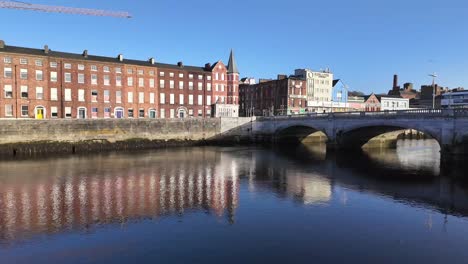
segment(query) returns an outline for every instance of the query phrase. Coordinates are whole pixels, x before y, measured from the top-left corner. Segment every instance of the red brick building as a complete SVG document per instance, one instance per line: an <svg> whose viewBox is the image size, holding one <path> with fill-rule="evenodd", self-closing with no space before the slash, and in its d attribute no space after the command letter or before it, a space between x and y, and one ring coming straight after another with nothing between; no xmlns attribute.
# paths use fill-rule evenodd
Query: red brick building
<svg viewBox="0 0 468 264"><path fill-rule="evenodd" d="M278 75L277 80L262 80L257 84L241 84L239 93L240 99L240 116L267 116L276 115L297 114L305 112L307 105L307 84L305 79L292 76L288 77L284 75Z"/></svg>
<svg viewBox="0 0 468 264"><path fill-rule="evenodd" d="M238 105L238 95L239 75L232 51L227 67L220 60L212 66L208 63L204 67L186 66L181 62L174 64L159 63L153 58L143 61L126 59L120 54L114 58L90 55L86 50L79 54L52 51L46 46L42 49L37 49L9 46L0 40L0 86L2 90L0 97L0 118L143 118L208 117L212 115L212 109L219 103L233 105Z"/></svg>

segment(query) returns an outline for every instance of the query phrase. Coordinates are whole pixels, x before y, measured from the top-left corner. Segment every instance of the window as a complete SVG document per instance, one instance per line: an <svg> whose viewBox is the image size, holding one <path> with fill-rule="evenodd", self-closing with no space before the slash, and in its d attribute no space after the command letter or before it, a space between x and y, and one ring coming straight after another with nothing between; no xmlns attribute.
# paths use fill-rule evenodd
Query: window
<svg viewBox="0 0 468 264"><path fill-rule="evenodd" d="M50 62L50 67L53 68L57 68L57 62Z"/></svg>
<svg viewBox="0 0 468 264"><path fill-rule="evenodd" d="M203 85L200 81L198 84L198 89L200 92L203 88Z"/></svg>
<svg viewBox="0 0 468 264"><path fill-rule="evenodd" d="M193 116L193 109L189 109L189 116Z"/></svg>
<svg viewBox="0 0 468 264"><path fill-rule="evenodd" d="M97 85L97 74L91 74L91 84L93 85Z"/></svg>
<svg viewBox="0 0 468 264"><path fill-rule="evenodd" d="M165 86L165 80L160 80L159 83L159 88L164 88Z"/></svg>
<svg viewBox="0 0 468 264"><path fill-rule="evenodd" d="M150 104L154 104L155 102L155 94L154 93L150 93Z"/></svg>
<svg viewBox="0 0 468 264"><path fill-rule="evenodd" d="M56 101L58 100L57 89L58 88L51 88L51 99L52 101Z"/></svg>
<svg viewBox="0 0 468 264"><path fill-rule="evenodd" d="M203 105L203 96L202 95L198 95L198 105Z"/></svg>
<svg viewBox="0 0 468 264"><path fill-rule="evenodd" d="M122 86L122 78L119 74L117 77L116 75L116 86L120 86L118 87Z"/></svg>
<svg viewBox="0 0 468 264"><path fill-rule="evenodd" d="M175 110L174 109L170 109L170 118L174 118L175 116Z"/></svg>
<svg viewBox="0 0 468 264"><path fill-rule="evenodd" d="M137 73L139 75L143 75L144 73L144 71L142 70L138 70Z"/></svg>
<svg viewBox="0 0 468 264"><path fill-rule="evenodd" d="M193 94L189 94L189 105L193 105Z"/></svg>
<svg viewBox="0 0 468 264"><path fill-rule="evenodd" d="M29 115L29 106L27 105L21 105L21 116L24 117L28 117Z"/></svg>
<svg viewBox="0 0 468 264"><path fill-rule="evenodd" d="M12 62L12 61L11 57L4 57L4 63L7 64L11 64Z"/></svg>
<svg viewBox="0 0 468 264"><path fill-rule="evenodd" d="M115 73L121 74L122 72L120 67L116 67L118 68L115 68Z"/></svg>
<svg viewBox="0 0 468 264"><path fill-rule="evenodd" d="M193 74L189 74L189 79L193 79Z"/></svg>
<svg viewBox="0 0 468 264"><path fill-rule="evenodd" d="M85 83L85 75L81 73L79 73L78 76L78 83L83 84Z"/></svg>
<svg viewBox="0 0 468 264"><path fill-rule="evenodd" d="M133 74L133 69L127 69L127 74Z"/></svg>
<svg viewBox="0 0 468 264"><path fill-rule="evenodd" d="M20 69L20 79L27 80L28 78L28 70L26 69Z"/></svg>
<svg viewBox="0 0 468 264"><path fill-rule="evenodd" d="M110 118L110 116L111 108L107 107L105 107L104 110L104 118Z"/></svg>
<svg viewBox="0 0 468 264"><path fill-rule="evenodd" d="M203 75L198 75L198 80L202 80L203 79Z"/></svg>
<svg viewBox="0 0 468 264"><path fill-rule="evenodd" d="M78 70L84 70L85 68L86 67L82 64L78 64Z"/></svg>
<svg viewBox="0 0 468 264"><path fill-rule="evenodd" d="M139 103L144 103L144 92L139 92Z"/></svg>
<svg viewBox="0 0 468 264"><path fill-rule="evenodd" d="M206 76L207 80L210 81L211 81L211 76Z"/></svg>
<svg viewBox="0 0 468 264"><path fill-rule="evenodd" d="M179 89L182 89L180 90L184 89L184 82L183 81L179 81Z"/></svg>
<svg viewBox="0 0 468 264"><path fill-rule="evenodd" d="M165 118L165 109L160 109L160 116L161 118Z"/></svg>
<svg viewBox="0 0 468 264"><path fill-rule="evenodd" d="M189 84L189 90L193 90L193 82L190 81Z"/></svg>
<svg viewBox="0 0 468 264"><path fill-rule="evenodd" d="M104 90L104 102L109 102L110 100L110 91L108 90Z"/></svg>
<svg viewBox="0 0 468 264"><path fill-rule="evenodd" d="M110 68L108 66L104 66L103 69L104 72L110 72Z"/></svg>
<svg viewBox="0 0 468 264"><path fill-rule="evenodd" d="M221 75L221 80L225 81L223 80L225 80L225 76L223 72Z"/></svg>
<svg viewBox="0 0 468 264"><path fill-rule="evenodd" d="M20 64L24 64L22 65L27 64L28 64L28 59L24 58L20 58Z"/></svg>
<svg viewBox="0 0 468 264"><path fill-rule="evenodd" d="M129 118L133 118L134 117L134 113L133 109L128 109L128 116Z"/></svg>
<svg viewBox="0 0 468 264"><path fill-rule="evenodd" d="M169 77L173 78L174 77L174 73L172 72L170 72L169 75Z"/></svg>
<svg viewBox="0 0 468 264"><path fill-rule="evenodd" d="M122 103L122 92L120 91L116 91L116 103Z"/></svg>
<svg viewBox="0 0 468 264"><path fill-rule="evenodd" d="M91 101L93 102L97 102L98 100L98 91L96 90L92 90L91 93Z"/></svg>
<svg viewBox="0 0 468 264"><path fill-rule="evenodd" d="M28 98L28 86L21 85L23 86L20 87L21 91L21 98L26 99Z"/></svg>
<svg viewBox="0 0 468 264"><path fill-rule="evenodd" d="M165 104L165 94L164 93L160 93L160 104Z"/></svg>
<svg viewBox="0 0 468 264"><path fill-rule="evenodd" d="M71 89L67 88L65 90L65 101L71 101Z"/></svg>
<svg viewBox="0 0 468 264"><path fill-rule="evenodd" d="M12 68L6 68L5 66L4 71L4 77L7 78L12 78Z"/></svg>
<svg viewBox="0 0 468 264"><path fill-rule="evenodd" d="M208 105L211 105L211 97L212 96L208 95L206 100L206 104Z"/></svg>
<svg viewBox="0 0 468 264"><path fill-rule="evenodd" d="M215 80L219 80L219 73L216 73L215 76Z"/></svg>
<svg viewBox="0 0 468 264"><path fill-rule="evenodd" d="M184 96L185 95L181 94L179 96L179 104L182 105L184 104Z"/></svg>
<svg viewBox="0 0 468 264"><path fill-rule="evenodd" d="M43 87L36 87L36 98L37 100L41 100L44 99L43 96Z"/></svg>
<svg viewBox="0 0 468 264"><path fill-rule="evenodd" d="M183 73L179 73L178 76L179 78L183 78L184 76L184 74Z"/></svg>
<svg viewBox="0 0 468 264"><path fill-rule="evenodd" d="M225 87L222 83L221 87L221 91L224 92L225 91Z"/></svg>
<svg viewBox="0 0 468 264"><path fill-rule="evenodd" d="M207 83L207 91L211 91L211 83Z"/></svg>
<svg viewBox="0 0 468 264"><path fill-rule="evenodd" d="M39 67L42 67L43 65L43 61L39 59L35 60L35 65Z"/></svg>
<svg viewBox="0 0 468 264"><path fill-rule="evenodd" d="M198 111L198 116L201 117L202 117L202 111L200 108Z"/></svg>
<svg viewBox="0 0 468 264"><path fill-rule="evenodd" d="M50 74L50 81L53 82L57 82L57 72L51 71Z"/></svg>
<svg viewBox="0 0 468 264"><path fill-rule="evenodd" d="M145 113L144 109L139 109L139 118L144 118L145 117Z"/></svg>
<svg viewBox="0 0 468 264"><path fill-rule="evenodd" d="M149 79L149 84L150 88L154 88L155 86L155 80L153 79Z"/></svg>
<svg viewBox="0 0 468 264"><path fill-rule="evenodd" d="M174 89L174 81L172 80L170 80L170 89Z"/></svg>
<svg viewBox="0 0 468 264"><path fill-rule="evenodd" d="M70 107L65 107L65 116L66 118L70 118L72 117L72 113L71 109L73 108Z"/></svg>
<svg viewBox="0 0 468 264"><path fill-rule="evenodd" d="M170 94L170 103L171 105L174 104L174 100L175 102L174 98L174 94Z"/></svg>
<svg viewBox="0 0 468 264"><path fill-rule="evenodd" d="M83 89L79 89L78 92L78 101L83 102L85 101L85 90Z"/></svg>
<svg viewBox="0 0 468 264"><path fill-rule="evenodd" d="M150 72L149 70L149 75L152 76L156 75L155 74L155 73L152 69Z"/></svg>
<svg viewBox="0 0 468 264"><path fill-rule="evenodd" d="M96 65L91 65L91 71L97 71L98 70Z"/></svg>
<svg viewBox="0 0 468 264"><path fill-rule="evenodd" d="M128 77L127 80L127 85L129 86L133 86L133 77Z"/></svg>
<svg viewBox="0 0 468 264"><path fill-rule="evenodd" d="M110 76L109 75L105 75L103 76L104 80L104 84L105 86L109 86L110 84Z"/></svg>
<svg viewBox="0 0 468 264"><path fill-rule="evenodd" d="M6 117L10 117L13 116L13 105L5 105L5 115Z"/></svg>
<svg viewBox="0 0 468 264"><path fill-rule="evenodd" d="M64 66L65 69L71 69L71 64L69 63L65 63Z"/></svg>
<svg viewBox="0 0 468 264"><path fill-rule="evenodd" d="M96 107L92 107L91 110L92 110L91 113L91 117L93 118L97 118L98 116L98 108Z"/></svg>
<svg viewBox="0 0 468 264"><path fill-rule="evenodd" d="M70 83L72 80L71 73L66 73L64 74L65 78L65 81L66 83Z"/></svg>
<svg viewBox="0 0 468 264"><path fill-rule="evenodd" d="M128 103L133 103L133 92L128 92L128 98L127 99Z"/></svg>
<svg viewBox="0 0 468 264"><path fill-rule="evenodd" d="M144 87L144 78L138 78L138 87Z"/></svg>
<svg viewBox="0 0 468 264"><path fill-rule="evenodd" d="M4 85L4 89L5 95L4 93L4 98L13 98L12 85Z"/></svg>
<svg viewBox="0 0 468 264"><path fill-rule="evenodd" d="M58 108L56 106L52 106L51 109L51 117L54 118L58 118Z"/></svg>
<svg viewBox="0 0 468 264"><path fill-rule="evenodd" d="M219 85L217 84L215 84L215 91L219 91Z"/></svg>

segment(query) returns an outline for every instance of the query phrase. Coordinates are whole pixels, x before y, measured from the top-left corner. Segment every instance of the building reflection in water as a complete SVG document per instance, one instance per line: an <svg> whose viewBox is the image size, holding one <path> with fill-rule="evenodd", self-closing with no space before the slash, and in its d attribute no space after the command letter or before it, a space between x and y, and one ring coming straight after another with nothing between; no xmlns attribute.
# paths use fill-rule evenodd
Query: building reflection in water
<svg viewBox="0 0 468 264"><path fill-rule="evenodd" d="M181 215L191 210L200 210L213 213L218 217L226 216L229 222L233 222L238 204L239 184L238 166L235 159L228 159L220 152L198 150L143 155L139 154L133 157L114 155L91 158L74 158L56 160L16 161L0 163L0 240L11 240L34 234L59 232L63 230L87 228L95 224L123 223L129 220L151 218L172 214Z"/></svg>

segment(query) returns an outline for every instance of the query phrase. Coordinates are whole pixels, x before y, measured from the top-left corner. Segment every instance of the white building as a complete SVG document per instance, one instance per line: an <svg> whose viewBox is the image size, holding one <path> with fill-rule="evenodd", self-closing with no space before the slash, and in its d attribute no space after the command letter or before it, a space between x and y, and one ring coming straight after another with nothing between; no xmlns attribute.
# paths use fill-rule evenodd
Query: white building
<svg viewBox="0 0 468 264"><path fill-rule="evenodd" d="M389 96L382 96L380 97L381 109L382 111L389 110L406 110L410 108L409 105L409 99L405 98Z"/></svg>
<svg viewBox="0 0 468 264"><path fill-rule="evenodd" d="M307 82L307 108L309 112L330 112L332 108L332 102L333 80L333 74L329 70L323 71L318 72L307 69L295 69L295 75L302 78L305 78Z"/></svg>
<svg viewBox="0 0 468 264"><path fill-rule="evenodd" d="M221 104L217 103L212 105L212 112L213 117L239 117L239 105L229 104Z"/></svg>

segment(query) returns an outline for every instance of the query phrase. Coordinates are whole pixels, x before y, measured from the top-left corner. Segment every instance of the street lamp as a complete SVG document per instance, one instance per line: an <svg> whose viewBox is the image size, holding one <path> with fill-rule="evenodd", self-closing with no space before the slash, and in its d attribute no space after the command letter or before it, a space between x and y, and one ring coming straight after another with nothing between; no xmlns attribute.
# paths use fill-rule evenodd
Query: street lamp
<svg viewBox="0 0 468 264"><path fill-rule="evenodd" d="M435 109L435 98L436 94L435 79L438 77L436 73L429 74L430 77L432 77L432 81L433 95L433 107L431 108Z"/></svg>

